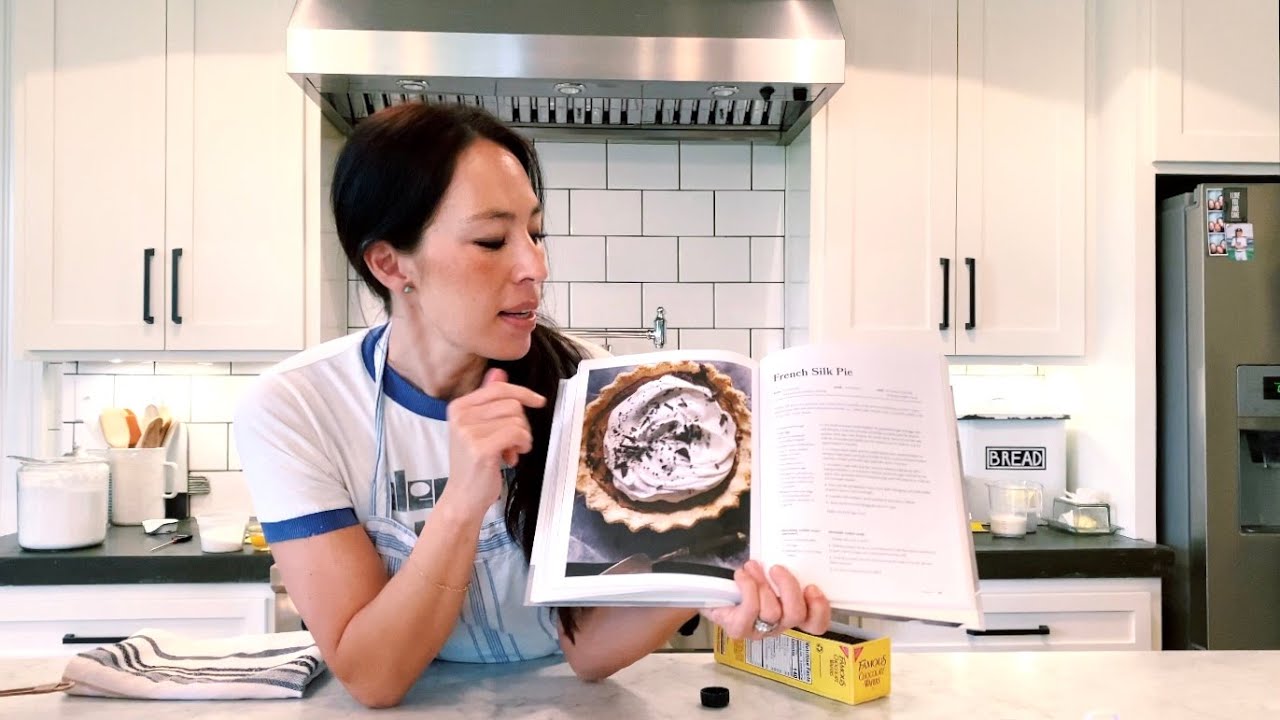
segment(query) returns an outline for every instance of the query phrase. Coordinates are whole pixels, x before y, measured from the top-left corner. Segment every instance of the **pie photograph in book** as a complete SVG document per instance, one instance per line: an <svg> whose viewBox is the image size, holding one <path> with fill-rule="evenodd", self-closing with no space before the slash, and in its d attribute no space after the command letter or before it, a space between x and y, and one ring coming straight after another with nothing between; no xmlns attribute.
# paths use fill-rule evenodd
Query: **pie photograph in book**
<svg viewBox="0 0 1280 720"><path fill-rule="evenodd" d="M665 360L653 363L592 369L588 375L565 576L661 572L680 572L733 579L733 571L748 560L752 471L752 368L728 361Z"/></svg>

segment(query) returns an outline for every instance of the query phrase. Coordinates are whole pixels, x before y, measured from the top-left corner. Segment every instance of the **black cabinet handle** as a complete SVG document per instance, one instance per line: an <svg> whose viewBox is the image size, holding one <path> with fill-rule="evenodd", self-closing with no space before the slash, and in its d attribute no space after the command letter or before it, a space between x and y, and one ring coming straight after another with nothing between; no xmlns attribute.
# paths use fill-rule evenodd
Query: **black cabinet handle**
<svg viewBox="0 0 1280 720"><path fill-rule="evenodd" d="M966 330L974 329L976 325L976 260L973 258L965 258L965 263L969 271L969 319L964 326Z"/></svg>
<svg viewBox="0 0 1280 720"><path fill-rule="evenodd" d="M1046 625L1039 625L1038 627L1032 628L1000 629L983 630L967 629L967 634L971 636L1016 636L1039 635L1050 635L1050 628Z"/></svg>
<svg viewBox="0 0 1280 720"><path fill-rule="evenodd" d="M102 637L82 636L78 636L73 633L66 633L62 639L62 644L108 644L121 642L127 639L127 636L112 637L108 636Z"/></svg>
<svg viewBox="0 0 1280 720"><path fill-rule="evenodd" d="M950 314L949 301L950 258L944 257L940 259L940 264L942 268L943 283L942 296L942 320L939 324L939 330L947 330L950 326L949 318Z"/></svg>
<svg viewBox="0 0 1280 720"><path fill-rule="evenodd" d="M176 248L172 250L171 275L171 319L174 324L182 324L182 318L179 312L179 261L183 252L181 248Z"/></svg>
<svg viewBox="0 0 1280 720"><path fill-rule="evenodd" d="M155 319L151 311L151 279L152 261L155 255L155 248L145 248L144 253L143 312L143 321L147 324L154 324Z"/></svg>

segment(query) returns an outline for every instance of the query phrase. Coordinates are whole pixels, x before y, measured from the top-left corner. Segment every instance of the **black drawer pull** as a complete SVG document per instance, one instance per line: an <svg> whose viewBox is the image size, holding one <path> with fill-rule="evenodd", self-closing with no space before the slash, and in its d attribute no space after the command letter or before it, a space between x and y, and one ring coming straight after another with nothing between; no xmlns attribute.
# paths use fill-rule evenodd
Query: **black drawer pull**
<svg viewBox="0 0 1280 720"><path fill-rule="evenodd" d="M965 263L969 271L969 319L965 324L965 329L970 330L976 328L976 260L973 258L965 258Z"/></svg>
<svg viewBox="0 0 1280 720"><path fill-rule="evenodd" d="M950 312L949 300L950 268L950 259L943 256L940 260L940 264L942 268L943 283L942 294L942 320L939 324L939 330L947 330L950 326L949 320Z"/></svg>
<svg viewBox="0 0 1280 720"><path fill-rule="evenodd" d="M114 637L106 636L101 637L85 636L78 636L73 633L66 633L62 639L62 644L108 644L122 642L128 638L125 636Z"/></svg>
<svg viewBox="0 0 1280 720"><path fill-rule="evenodd" d="M1038 635L1050 635L1050 629L1047 625L1043 625L1033 628L996 629L986 630L966 629L967 634L971 636L1015 636Z"/></svg>
<svg viewBox="0 0 1280 720"><path fill-rule="evenodd" d="M179 312L179 261L183 253L182 248L176 248L172 250L171 275L171 321L175 324L182 324L182 318Z"/></svg>
<svg viewBox="0 0 1280 720"><path fill-rule="evenodd" d="M154 324L154 317L151 311L151 276L152 260L155 254L155 248L146 248L144 251L143 319L145 324Z"/></svg>

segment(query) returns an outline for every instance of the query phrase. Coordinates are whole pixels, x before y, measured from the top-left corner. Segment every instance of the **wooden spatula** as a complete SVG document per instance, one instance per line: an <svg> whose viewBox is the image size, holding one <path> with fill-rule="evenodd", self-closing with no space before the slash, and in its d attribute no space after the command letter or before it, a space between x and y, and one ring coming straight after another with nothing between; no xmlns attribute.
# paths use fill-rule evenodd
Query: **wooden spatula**
<svg viewBox="0 0 1280 720"><path fill-rule="evenodd" d="M107 408L100 415L100 426L107 445L114 448L126 448L131 446L131 433L126 414L124 410L117 408Z"/></svg>

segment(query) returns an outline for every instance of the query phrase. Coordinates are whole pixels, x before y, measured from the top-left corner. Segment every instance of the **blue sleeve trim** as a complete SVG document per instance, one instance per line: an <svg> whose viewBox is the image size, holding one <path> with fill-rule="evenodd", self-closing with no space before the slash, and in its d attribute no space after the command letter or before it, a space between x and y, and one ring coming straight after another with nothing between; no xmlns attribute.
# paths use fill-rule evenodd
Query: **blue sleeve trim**
<svg viewBox="0 0 1280 720"><path fill-rule="evenodd" d="M304 538L331 532L359 524L355 512L351 507L319 512L275 522L262 522L264 539L269 543Z"/></svg>

